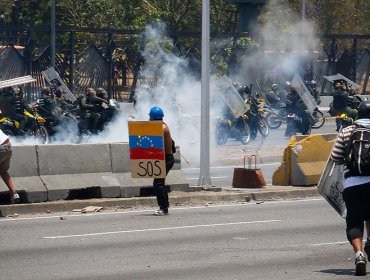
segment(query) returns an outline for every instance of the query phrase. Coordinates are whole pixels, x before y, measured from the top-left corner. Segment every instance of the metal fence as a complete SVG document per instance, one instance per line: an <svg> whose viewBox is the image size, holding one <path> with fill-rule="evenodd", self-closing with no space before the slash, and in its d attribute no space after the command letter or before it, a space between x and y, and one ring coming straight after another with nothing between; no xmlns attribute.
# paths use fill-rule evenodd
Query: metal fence
<svg viewBox="0 0 370 280"><path fill-rule="evenodd" d="M161 73L151 72L141 73L140 69L144 61L140 53L143 37L139 32L135 32L112 30L67 30L58 31L55 68L63 80L75 95L83 94L88 87L102 87L107 89L109 96L121 100L132 98L137 85L141 83L152 84L163 83L164 79ZM41 72L51 66L50 48L48 42L36 42L33 38L38 38L35 34L47 31L43 30L34 31L27 28L10 31L4 27L0 28L0 81L30 74L38 81L27 88L27 98L31 101L38 97L40 88L46 84ZM351 49L347 49L342 52L337 52L337 44L334 39L330 39L334 41L329 49L323 49L310 55L304 60L301 68L305 70L304 76L317 80L319 88L324 95L327 90L327 81L321 78L325 75L340 73L360 84L362 93L369 92L370 56L369 49L357 50L355 43ZM192 47L182 50L176 49L177 55L188 59L189 75L183 79L200 79L201 55L198 47ZM263 69L256 72L253 83L262 90L265 83L269 82L267 70ZM243 49L243 53L231 52L234 57L248 55ZM216 50L211 50L216 55L225 55ZM239 63L230 58L228 62ZM199 45L198 39L194 39L195 44ZM181 34L185 39L187 35ZM64 43L68 37L68 43Z"/></svg>

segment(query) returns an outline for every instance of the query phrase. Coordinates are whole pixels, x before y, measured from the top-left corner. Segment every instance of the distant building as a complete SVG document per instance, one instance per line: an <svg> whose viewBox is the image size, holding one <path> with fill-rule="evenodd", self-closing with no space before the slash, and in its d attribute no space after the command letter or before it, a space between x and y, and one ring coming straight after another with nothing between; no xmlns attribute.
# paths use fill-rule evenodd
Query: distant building
<svg viewBox="0 0 370 280"><path fill-rule="evenodd" d="M239 10L240 12L239 16L238 31L241 32L250 32L254 29L253 28L256 23L257 18L262 7L268 3L268 0L231 0L233 3L239 6Z"/></svg>

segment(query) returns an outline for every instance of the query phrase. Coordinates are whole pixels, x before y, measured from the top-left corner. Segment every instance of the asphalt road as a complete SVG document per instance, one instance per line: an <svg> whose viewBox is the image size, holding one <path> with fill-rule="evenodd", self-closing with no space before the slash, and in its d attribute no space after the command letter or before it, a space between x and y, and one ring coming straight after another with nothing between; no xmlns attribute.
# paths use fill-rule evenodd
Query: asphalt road
<svg viewBox="0 0 370 280"><path fill-rule="evenodd" d="M6 218L0 219L1 230L0 279L15 280L66 279L70 280L157 279L192 279L235 280L244 279L265 280L308 279L368 279L364 277L354 277L354 262L352 250L345 237L345 222L322 198L307 200L281 201L273 202L179 208L171 208L168 216L157 217L152 215L153 209L132 211L85 214L58 216L32 216L24 218Z"/></svg>
<svg viewBox="0 0 370 280"><path fill-rule="evenodd" d="M242 161L243 155L255 154L262 159L262 163L258 162L257 167L261 169L267 184L271 184L273 174L280 164L285 149L289 140L289 139L283 136L287 126L283 125L278 129L270 129L270 132L267 138L263 140L263 138L259 135L255 141L252 141L246 145L242 145L237 141L229 139L225 146L217 146L212 148L210 172L212 185L219 187L230 187L232 183L234 168L237 167L239 168L244 166L243 159ZM189 181L191 185L198 185L200 171L199 166L199 161L194 160L194 156L187 164L182 158L182 169L186 177ZM326 122L322 128L312 130L312 134L336 133L335 130L335 122Z"/></svg>

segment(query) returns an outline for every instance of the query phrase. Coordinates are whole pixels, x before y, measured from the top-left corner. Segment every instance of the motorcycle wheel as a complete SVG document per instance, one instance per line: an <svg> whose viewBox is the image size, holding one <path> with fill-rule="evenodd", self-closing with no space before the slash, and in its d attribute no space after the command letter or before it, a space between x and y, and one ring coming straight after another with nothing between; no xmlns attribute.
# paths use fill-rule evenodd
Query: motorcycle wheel
<svg viewBox="0 0 370 280"><path fill-rule="evenodd" d="M323 113L319 110L315 110L313 113L313 117L315 118L315 124L310 128L316 129L320 128L324 125L325 121L325 118Z"/></svg>
<svg viewBox="0 0 370 280"><path fill-rule="evenodd" d="M48 144L49 140L49 134L47 130L44 126L39 126L35 132L34 136L37 138L41 138L43 143L46 144Z"/></svg>
<svg viewBox="0 0 370 280"><path fill-rule="evenodd" d="M223 124L217 124L216 127L216 131L215 136L216 140L216 144L221 146L226 144L225 143L227 142L227 138L228 138L226 129Z"/></svg>
<svg viewBox="0 0 370 280"><path fill-rule="evenodd" d="M258 129L262 136L265 138L268 136L269 132L269 128L268 123L265 117L261 116L258 124Z"/></svg>
<svg viewBox="0 0 370 280"><path fill-rule="evenodd" d="M284 136L290 138L292 136L297 134L297 130L296 125L295 125L293 120L289 120L288 119L287 124L286 130Z"/></svg>
<svg viewBox="0 0 370 280"><path fill-rule="evenodd" d="M241 140L240 140L243 145L244 145L248 144L251 138L251 131L249 125L246 123L245 123L241 132L242 134Z"/></svg>
<svg viewBox="0 0 370 280"><path fill-rule="evenodd" d="M266 119L268 127L272 129L276 129L280 127L282 123L282 119L277 114L273 113L270 113L266 115Z"/></svg>

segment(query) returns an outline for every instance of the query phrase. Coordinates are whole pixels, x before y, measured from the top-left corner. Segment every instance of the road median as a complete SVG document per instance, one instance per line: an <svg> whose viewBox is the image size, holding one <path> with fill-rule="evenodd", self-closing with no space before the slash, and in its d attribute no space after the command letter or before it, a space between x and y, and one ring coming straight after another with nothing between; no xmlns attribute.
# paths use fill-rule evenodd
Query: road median
<svg viewBox="0 0 370 280"><path fill-rule="evenodd" d="M245 189L209 187L210 188L190 187L195 189L191 192L174 191L169 194L170 200L170 205L174 206L187 205L203 205L214 204L237 203L261 203L265 201L269 201L291 199L302 199L310 197L316 197L320 194L315 186L306 187L284 186L273 186L269 185L265 187L257 189ZM102 208L108 210L130 209L156 207L156 199L154 195L147 197L117 198L87 199L89 200L63 200L35 203L8 205L0 205L0 215L3 217L17 217L21 215L43 214L51 214L61 212L78 212L82 209L89 206L104 207Z"/></svg>

